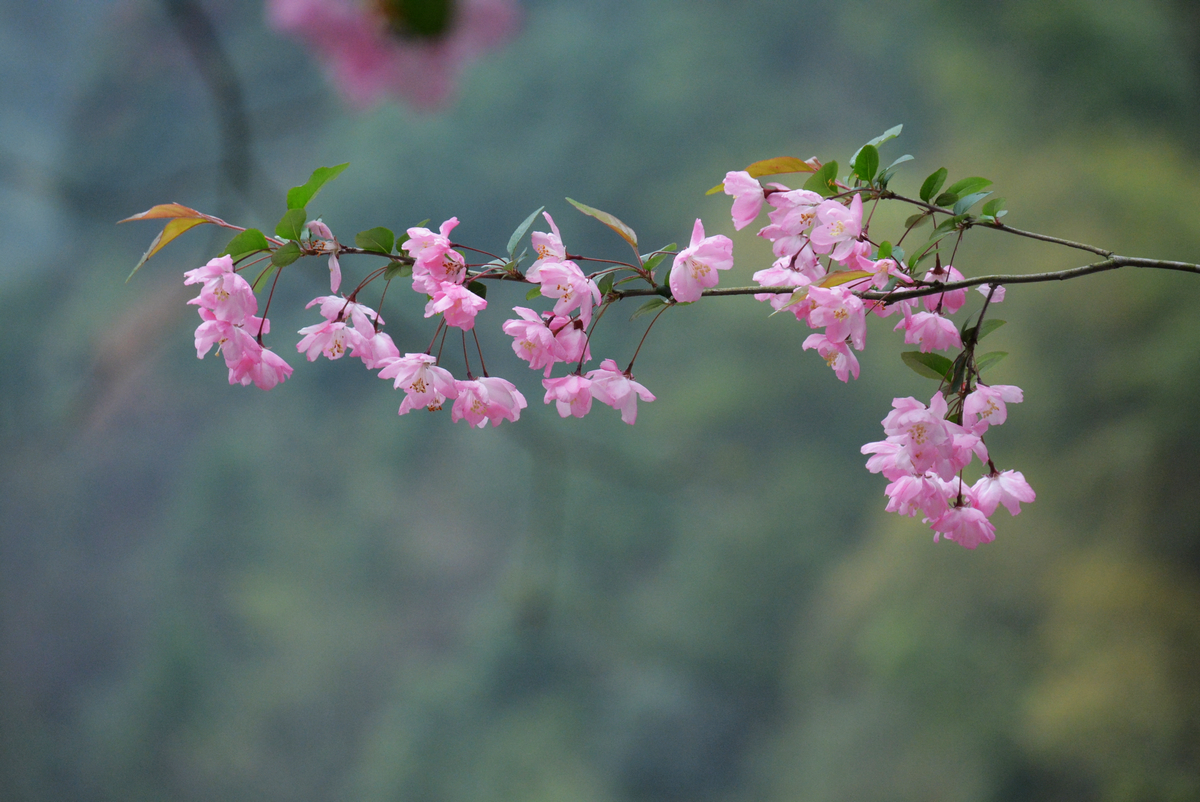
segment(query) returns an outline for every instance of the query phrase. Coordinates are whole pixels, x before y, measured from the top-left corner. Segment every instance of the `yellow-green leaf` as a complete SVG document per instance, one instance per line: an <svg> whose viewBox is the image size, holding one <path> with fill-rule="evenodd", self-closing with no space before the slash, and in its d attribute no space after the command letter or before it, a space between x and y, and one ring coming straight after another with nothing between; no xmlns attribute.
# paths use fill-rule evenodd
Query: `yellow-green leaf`
<svg viewBox="0 0 1200 802"><path fill-rule="evenodd" d="M745 170L751 177L756 178L769 175L800 172L814 173L821 165L815 158L805 161L795 157L776 157L770 159L762 160L749 165ZM715 194L724 190L724 182L708 190L707 194Z"/></svg>
<svg viewBox="0 0 1200 802"><path fill-rule="evenodd" d="M829 275L818 284L819 287L827 288L836 286L860 279L869 277L874 275L866 271L860 270L854 270L852 271L846 271L836 272Z"/></svg>
<svg viewBox="0 0 1200 802"><path fill-rule="evenodd" d="M118 223L149 219L176 218L194 218L212 222L212 218L198 211L177 203L157 205L146 211L122 220Z"/></svg>
<svg viewBox="0 0 1200 802"><path fill-rule="evenodd" d="M613 215L578 202L570 198L566 198L567 202L571 204L581 212L598 220L616 232L632 246L637 251L637 235L632 229Z"/></svg>
<svg viewBox="0 0 1200 802"><path fill-rule="evenodd" d="M174 239L194 227L211 221L203 217L199 218L176 216L167 222L163 229L154 239L146 251L126 279L126 284L146 261ZM163 217L168 215L157 215Z"/></svg>

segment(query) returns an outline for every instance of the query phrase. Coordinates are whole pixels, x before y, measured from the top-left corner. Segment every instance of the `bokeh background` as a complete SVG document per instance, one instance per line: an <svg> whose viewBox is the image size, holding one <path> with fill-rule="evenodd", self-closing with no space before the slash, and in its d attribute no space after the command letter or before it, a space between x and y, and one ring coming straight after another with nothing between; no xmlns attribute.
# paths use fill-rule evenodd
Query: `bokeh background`
<svg viewBox="0 0 1200 802"><path fill-rule="evenodd" d="M1143 256L1200 261L1196 134L1200 121L1200 13L1192 0L676 2L528 1L520 36L467 71L454 104L430 114L389 102L361 112L344 104L303 46L266 28L259 3L127 0L30 3L0 0L0 295L11 325L0 360L0 792L3 800L955 800L1191 800L1200 798L1200 327L1197 276L1142 271L1011 289L990 345L1010 353L991 380L1023 386L1026 400L988 440L1001 466L1021 469L1040 495L1017 519L999 512L996 542L970 553L882 510L884 480L865 471L859 445L875 438L893 397L933 392L897 359L899 336L873 322L860 380L844 387L802 342L808 330L746 298L701 303L664 316L637 361L637 377L658 396L629 428L607 407L565 422L542 404L536 375L514 359L499 325L524 291L494 287L480 333L492 371L514 379L532 402L519 423L479 432L437 414L395 415L401 395L350 360L294 363L295 376L269 393L228 385L219 359L195 360L182 274L218 251L225 240L201 227L171 245L126 286L124 279L157 228L114 221L171 200L267 229L284 210L282 193L319 165L352 164L310 207L339 233L459 216L461 239L499 249L526 214L546 203L573 251L622 257L624 243L562 201L566 195L620 215L652 246L687 240L694 218L735 239L735 284L770 261L753 229L733 234L726 197L703 195L726 171L775 154L845 159L863 142L899 122L906 126L883 156L916 155L893 185L912 192L933 169L993 178L1015 225ZM1054 270L1082 263L1074 252L976 230L957 259L965 273ZM323 263L309 259L290 270L272 305L273 343L286 356L293 332L316 318L301 305L328 285ZM382 310L400 350L422 351L431 333L417 297L396 290ZM627 360L642 328L616 309L600 332L597 353ZM349 277L363 276L370 260L343 260Z"/></svg>

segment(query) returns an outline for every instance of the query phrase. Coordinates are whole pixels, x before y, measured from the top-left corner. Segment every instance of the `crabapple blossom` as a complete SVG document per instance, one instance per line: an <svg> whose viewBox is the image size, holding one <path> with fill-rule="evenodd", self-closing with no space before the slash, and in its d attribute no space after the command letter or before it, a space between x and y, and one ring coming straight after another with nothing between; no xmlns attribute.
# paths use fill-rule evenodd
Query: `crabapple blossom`
<svg viewBox="0 0 1200 802"><path fill-rule="evenodd" d="M832 341L849 340L856 350L862 350L865 346L866 327L863 301L844 286L838 286L827 288L814 286L809 289L808 296L814 306L808 316L808 323L812 328L825 327L827 337Z"/></svg>
<svg viewBox="0 0 1200 802"><path fill-rule="evenodd" d="M966 288L947 292L928 295L923 298L923 303L927 311L932 312L943 311L947 314L955 314L964 305L967 295ZM946 266L939 271L934 268L927 272L925 278L925 282L950 282L959 281L964 278L961 272L951 266Z"/></svg>
<svg viewBox="0 0 1200 802"><path fill-rule="evenodd" d="M814 227L809 237L817 254L828 254L836 261L842 262L851 252L854 241L861 235L862 211L862 202L860 193L855 193L849 208L836 201L828 200L820 204L816 211L816 216L819 224Z"/></svg>
<svg viewBox="0 0 1200 802"><path fill-rule="evenodd" d="M512 349L519 358L530 363L530 369L546 368L546 377L553 365L562 360L560 343L556 340L554 332L548 327L540 315L532 310L524 307L513 307L521 319L509 319L502 326L503 331L514 338Z"/></svg>
<svg viewBox="0 0 1200 802"><path fill-rule="evenodd" d="M499 425L502 420L517 421L520 415L520 410L527 406L526 400L510 381L497 377L483 377L475 380L455 382L457 393L451 412L452 421L467 420L470 425L482 428L490 421L494 427Z"/></svg>
<svg viewBox="0 0 1200 802"><path fill-rule="evenodd" d="M718 282L717 270L728 270L733 266L732 241L721 234L706 238L702 221L697 217L688 247L679 252L674 259L669 281L671 292L677 302L694 302L700 299L703 289L715 286Z"/></svg>
<svg viewBox="0 0 1200 802"><path fill-rule="evenodd" d="M844 339L838 340L831 339L827 334L816 333L811 335L803 341L802 350L816 348L818 353L835 372L837 378L847 383L851 375L856 379L860 376L860 369L858 361Z"/></svg>
<svg viewBox="0 0 1200 802"><path fill-rule="evenodd" d="M724 193L734 197L732 208L732 214L735 230L741 230L755 220L759 214L764 200L764 193L761 184L745 171L731 171L726 174L724 181Z"/></svg>
<svg viewBox="0 0 1200 802"><path fill-rule="evenodd" d="M591 371L585 377L591 381L590 392L594 398L620 411L623 422L631 425L635 423L637 414L637 399L647 402L655 401L655 396L625 372L621 371L613 359L604 359L599 368Z"/></svg>
<svg viewBox="0 0 1200 802"><path fill-rule="evenodd" d="M436 365L436 358L428 354L408 353L401 357L388 360L378 374L381 379L393 379L395 389L404 389L406 396L399 409L400 416L422 407L433 411L441 408L446 399L454 399L457 395L456 383L450 372Z"/></svg>
<svg viewBox="0 0 1200 802"><path fill-rule="evenodd" d="M991 303L1000 303L1004 301L1006 289L1003 285L998 285L994 287L989 284L985 283L977 286L976 290L986 297L990 297Z"/></svg>
<svg viewBox="0 0 1200 802"><path fill-rule="evenodd" d="M537 259L526 272L526 279L535 283L540 281L538 276L541 265L548 262L563 262L567 260L567 253L563 244L559 230L549 213L543 212L543 216L552 229L551 233L535 231L531 233L531 242L537 255Z"/></svg>
<svg viewBox="0 0 1200 802"><path fill-rule="evenodd" d="M591 390L591 379L578 374L572 374L564 377L543 379L542 385L546 390L544 403L556 402L556 407L560 417L584 417L590 410L593 396Z"/></svg>
<svg viewBox="0 0 1200 802"><path fill-rule="evenodd" d="M555 315L564 316L579 308L580 318L585 326L590 324L593 306L600 304L602 299L598 287L595 282L585 276L580 268L570 260L562 262L547 262L542 264L538 277L540 281L542 295L557 300L553 310Z"/></svg>
<svg viewBox="0 0 1200 802"><path fill-rule="evenodd" d="M466 274L465 264L462 255L452 249L448 234L460 223L456 216L442 222L437 235L423 227L413 227L406 230L409 237L401 246L414 260L412 277L414 290L432 296L442 284L462 284Z"/></svg>
<svg viewBox="0 0 1200 802"><path fill-rule="evenodd" d="M972 487L978 508L989 516L1002 504L1012 516L1020 513L1020 502L1032 503L1037 496L1020 471L1007 470L997 474L995 473L983 476Z"/></svg>
<svg viewBox="0 0 1200 802"><path fill-rule="evenodd" d="M904 318L893 330L905 329L905 344L918 344L920 352L928 352L962 347L961 337L953 322L934 312L921 312L913 314L909 305L904 306Z"/></svg>
<svg viewBox="0 0 1200 802"><path fill-rule="evenodd" d="M429 317L443 312L446 324L465 330L473 329L476 315L487 307L486 300L462 285L445 283L436 290L425 308L425 317Z"/></svg>
<svg viewBox="0 0 1200 802"><path fill-rule="evenodd" d="M305 308L320 304L320 312L326 319L323 323L311 325L298 331L304 336L297 344L297 350L306 354L308 361L313 361L321 354L332 360L341 358L349 347L353 347L359 338L372 338L375 333L375 325L371 319L378 319L374 311L365 306L341 297L332 295L314 298ZM353 322L353 329L345 323L347 318Z"/></svg>
<svg viewBox="0 0 1200 802"><path fill-rule="evenodd" d="M952 506L944 513L932 521L931 526L935 533L934 538L936 543L940 534L966 548L972 550L984 543L992 542L995 538L995 527L981 509L964 504L959 506Z"/></svg>
<svg viewBox="0 0 1200 802"><path fill-rule="evenodd" d="M1023 401L1023 391L1019 387L1008 385L989 385L977 384L975 389L963 401L963 415L964 425L981 434L987 430L990 425L999 425L1005 422L1007 415L1006 403L1019 403Z"/></svg>

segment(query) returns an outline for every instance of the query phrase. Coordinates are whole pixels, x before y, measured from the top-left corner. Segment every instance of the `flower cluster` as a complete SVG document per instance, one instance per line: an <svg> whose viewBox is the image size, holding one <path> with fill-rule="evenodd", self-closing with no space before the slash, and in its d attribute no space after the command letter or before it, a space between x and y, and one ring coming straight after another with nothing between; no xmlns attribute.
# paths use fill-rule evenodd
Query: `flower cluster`
<svg viewBox="0 0 1200 802"><path fill-rule="evenodd" d="M205 265L185 273L185 285L202 284L201 293L187 303L197 306L202 322L195 332L195 344L198 358L203 358L216 345L226 361L230 384L254 385L267 391L289 377L293 370L284 360L261 344L261 335L269 332L269 320L255 316L258 310L257 300L249 283L234 271L231 257L223 256L211 260Z"/></svg>

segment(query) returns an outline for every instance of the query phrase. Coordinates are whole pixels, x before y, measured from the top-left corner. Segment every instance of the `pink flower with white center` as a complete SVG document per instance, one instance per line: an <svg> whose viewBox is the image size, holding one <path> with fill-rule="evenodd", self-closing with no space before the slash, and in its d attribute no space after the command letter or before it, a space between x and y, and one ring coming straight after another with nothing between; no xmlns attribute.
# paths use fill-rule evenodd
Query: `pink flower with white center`
<svg viewBox="0 0 1200 802"><path fill-rule="evenodd" d="M997 507L1002 503L1011 515L1019 515L1021 502L1032 503L1037 496L1020 471L1007 470L1000 473L983 476L972 486L978 508L989 516L994 513Z"/></svg>
<svg viewBox="0 0 1200 802"><path fill-rule="evenodd" d="M595 282L587 278L576 264L570 260L562 262L547 262L542 264L538 276L541 286L542 296L557 299L553 310L555 315L565 316L575 309L580 309L580 317L585 326L590 324L593 305L599 305L602 299L598 287Z"/></svg>
<svg viewBox="0 0 1200 802"><path fill-rule="evenodd" d="M977 291L986 297L990 295L991 303L1000 303L1004 301L1006 293L1006 288L1002 285L996 286L993 291L992 285L986 283L976 286Z"/></svg>
<svg viewBox="0 0 1200 802"><path fill-rule="evenodd" d="M383 366L378 375L384 379L394 379L394 388L405 390L406 396L399 409L399 414L403 415L414 409L425 408L432 410L440 409L447 398L453 399L458 395L454 377L446 370L436 366L436 358L430 355L409 353L400 358L394 359Z"/></svg>
<svg viewBox="0 0 1200 802"><path fill-rule="evenodd" d="M350 320L356 330L364 336L373 336L376 323L381 325L385 322L370 307L351 301L344 297L337 295L316 297L306 305L306 309L318 304L320 305L320 314L329 321Z"/></svg>
<svg viewBox="0 0 1200 802"><path fill-rule="evenodd" d="M952 427L945 419L947 404L941 393L935 393L928 408L912 397L892 400L894 409L883 421L884 430L890 439L894 438L904 446L905 454L897 456L897 463L905 459L912 464L911 472L919 475L931 471L948 481L960 468L955 459Z"/></svg>
<svg viewBox="0 0 1200 802"><path fill-rule="evenodd" d="M893 259L888 258L875 261L870 261L863 269L873 274L871 285L877 290L884 290L891 280L895 278L904 283L911 283L912 279L905 273L903 268Z"/></svg>
<svg viewBox="0 0 1200 802"><path fill-rule="evenodd" d="M846 286L838 286L827 288L814 286L809 289L808 296L814 305L808 317L809 325L814 328L825 327L828 340L833 341L849 339L854 348L861 351L865 346L865 313L862 300L856 296Z"/></svg>
<svg viewBox="0 0 1200 802"><path fill-rule="evenodd" d="M324 296L313 299L305 308L320 304L321 315L326 318L324 322L303 328L297 332L305 336L297 343L297 350L306 354L308 361L313 361L323 353L330 360L341 358L349 347L354 347L360 339L374 337L375 331L373 320L376 316L370 308L338 296ZM347 325L346 320L353 321L353 328Z"/></svg>
<svg viewBox="0 0 1200 802"><path fill-rule="evenodd" d="M400 98L418 107L430 109L446 104L465 65L498 45L515 33L519 15L517 5L511 0L460 0L447 6L449 18L431 23L419 16L410 17L404 2L358 2L354 0L267 0L267 21L275 28L303 40L315 50L333 76L334 82L352 105L364 108L388 96Z"/></svg>
<svg viewBox="0 0 1200 802"><path fill-rule="evenodd" d="M857 380L860 370L859 363L845 340L832 340L826 334L811 334L804 342L802 348L806 350L816 348L819 354L834 371L838 379L846 383L851 375Z"/></svg>
<svg viewBox="0 0 1200 802"><path fill-rule="evenodd" d="M807 238L807 234L817 220L816 213L818 206L824 202L824 198L817 193L803 189L774 192L767 196L766 201L775 208L767 214L772 224L760 231L758 235L773 241L786 238ZM775 183L774 188L783 187Z"/></svg>
<svg viewBox="0 0 1200 802"><path fill-rule="evenodd" d="M520 316L521 320L513 319L507 320L502 326L503 331L514 338L513 349L519 358L530 363L530 369L545 368L547 377L553 365L562 359L560 346L554 334L539 315L531 309L520 307L514 307L514 311Z"/></svg>
<svg viewBox="0 0 1200 802"><path fill-rule="evenodd" d="M255 314L257 310L257 300L251 287L245 279L231 269L227 271L206 271L207 267L188 272L185 284L203 282L201 294L187 303L212 311L217 319L223 320L240 325L247 317ZM209 262L209 266L216 262L232 264L228 256ZM208 278L199 278L202 271L208 272Z"/></svg>
<svg viewBox="0 0 1200 802"><path fill-rule="evenodd" d="M361 336L353 338L353 349L350 356L361 358L367 368L372 370L381 368L392 360L399 358L400 354L391 337L383 332L378 332L369 337Z"/></svg>
<svg viewBox="0 0 1200 802"><path fill-rule="evenodd" d="M561 350L561 361L569 363L588 363L591 358L589 341L583 321L576 317L568 317L554 316L549 325Z"/></svg>
<svg viewBox="0 0 1200 802"><path fill-rule="evenodd" d="M928 352L939 350L957 349L962 347L961 337L953 322L933 312L921 312L913 314L907 304L904 308L904 318L893 330L905 329L905 344L918 344L920 352Z"/></svg>
<svg viewBox="0 0 1200 802"><path fill-rule="evenodd" d="M695 223L689 246L678 253L674 259L669 281L671 292L676 302L694 302L700 299L703 289L715 286L718 282L717 271L730 269L733 265L732 240L722 235L706 236L702 222L698 217Z"/></svg>
<svg viewBox="0 0 1200 802"><path fill-rule="evenodd" d="M924 296L923 303L929 312L943 311L947 314L954 314L964 305L968 291L964 288L947 292ZM963 280L964 276L955 268L951 266L946 266L939 272L931 269L925 276L925 281L930 282L939 281L945 283Z"/></svg>
<svg viewBox="0 0 1200 802"><path fill-rule="evenodd" d="M534 231L531 235L531 242L537 254L537 258L526 273L526 280L536 283L540 282L539 274L541 266L545 263L561 263L567 261L567 253L558 228L549 213L543 211L543 216L551 227L552 233Z"/></svg>
<svg viewBox="0 0 1200 802"><path fill-rule="evenodd" d="M752 279L757 283L763 286L786 286L797 287L809 285L814 279L806 273L789 266L792 260L786 257L775 261L771 267L754 273ZM758 293L754 295L755 300L768 302L777 311L789 305L791 294ZM818 261L817 266L824 272Z"/></svg>
<svg viewBox="0 0 1200 802"><path fill-rule="evenodd" d="M1007 416L1007 403L1019 403L1023 401L1023 391L1018 386L977 384L975 389L965 399L963 405L963 422L970 430L982 435L990 425L999 425L1005 423Z"/></svg>
<svg viewBox="0 0 1200 802"><path fill-rule="evenodd" d="M451 411L452 421L456 422L461 419L466 419L470 425L482 428L490 421L494 427L499 425L502 420L518 421L521 409L527 406L526 400L510 381L498 377L485 377L472 381L456 381L457 397Z"/></svg>
<svg viewBox="0 0 1200 802"><path fill-rule="evenodd" d="M601 364L601 368L588 372L587 377L591 382L590 392L594 398L620 411L623 422L631 425L635 423L637 414L637 401L640 396L642 401L651 402L655 400L655 396L646 388L620 369L613 359L606 359Z"/></svg>
<svg viewBox="0 0 1200 802"><path fill-rule="evenodd" d="M821 254L829 253L835 261L843 262L850 253L854 243L861 234L862 208L861 194L855 193L849 208L836 201L828 200L820 204L816 213L819 224L811 231L810 238L816 253Z"/></svg>
<svg viewBox="0 0 1200 802"><path fill-rule="evenodd" d="M558 413L563 418L570 416L581 418L590 411L593 396L591 392L591 380L578 374L572 374L564 377L543 379L542 385L546 390L544 404L555 400Z"/></svg>
<svg viewBox="0 0 1200 802"><path fill-rule="evenodd" d="M724 193L734 198L731 212L735 230L741 230L755 220L759 214L764 200L764 192L760 183L745 171L731 171L726 174L724 181Z"/></svg>
<svg viewBox="0 0 1200 802"><path fill-rule="evenodd" d="M445 321L448 325L465 330L473 329L476 315L487 307L486 300L465 287L457 284L442 284L426 305L424 316L428 318L436 314L443 313Z"/></svg>
<svg viewBox="0 0 1200 802"><path fill-rule="evenodd" d="M465 262L462 255L452 249L449 234L459 223L457 217L452 217L442 223L437 234L424 227L414 227L407 230L409 237L401 246L414 260L412 277L414 290L432 296L442 284L462 284L466 275Z"/></svg>
<svg viewBox="0 0 1200 802"><path fill-rule="evenodd" d="M994 541L995 528L983 511L973 507L964 505L951 507L944 513L932 521L931 527L935 530L934 541L938 541L939 533L945 536L947 540L952 540L967 549L974 549L981 544Z"/></svg>

